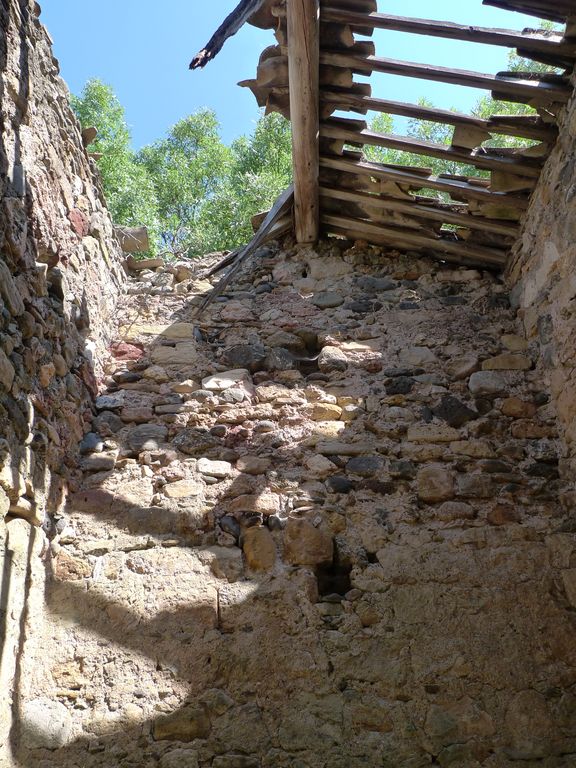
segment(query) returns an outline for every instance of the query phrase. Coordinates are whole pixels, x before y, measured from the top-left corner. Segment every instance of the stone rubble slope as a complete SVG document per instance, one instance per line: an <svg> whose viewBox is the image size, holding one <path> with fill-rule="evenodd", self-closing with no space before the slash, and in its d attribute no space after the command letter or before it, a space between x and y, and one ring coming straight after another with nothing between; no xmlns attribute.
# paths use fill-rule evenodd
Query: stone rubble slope
<svg viewBox="0 0 576 768"><path fill-rule="evenodd" d="M470 269L452 269L413 254L388 253L365 245L331 241L313 249L261 249L249 272L195 321L192 312L212 286L190 263L133 272L92 427L81 444L83 474L65 513L53 519L45 609L38 608L36 651L26 661L20 744L23 764L46 768L199 768L418 768L431 765L494 768L519 765L552 768L576 764L575 538L564 523L556 422L543 379L498 277Z"/></svg>

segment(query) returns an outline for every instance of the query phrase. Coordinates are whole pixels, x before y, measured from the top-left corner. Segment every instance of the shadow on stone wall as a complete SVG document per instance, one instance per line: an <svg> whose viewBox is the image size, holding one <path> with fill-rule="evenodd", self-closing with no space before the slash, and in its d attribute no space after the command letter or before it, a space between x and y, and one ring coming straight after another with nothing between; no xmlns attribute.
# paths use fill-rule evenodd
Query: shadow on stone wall
<svg viewBox="0 0 576 768"><path fill-rule="evenodd" d="M22 693L28 684L25 669L26 644L35 631L32 592L38 589L45 537L54 521L46 513L57 515L63 508L69 484L77 475L77 447L92 413L97 381L89 363L92 350L87 340L90 323L86 284L77 264L97 271L99 256L115 274L108 282L116 288L116 271L109 256L117 257L112 244L108 253L104 233L84 263L78 254L96 228L84 213L69 208L82 194L94 216L106 217L90 204L99 194L88 188L92 182L87 161L83 153L78 126L69 108L67 93L57 75L45 32L36 17L40 7L31 0L0 3L0 300L0 515L1 519L0 636L0 678L4 690L13 692L2 704L0 747L5 750L4 731L11 706L16 720L10 736L14 751L18 742L17 716L22 707ZM49 148L41 144L54 122L59 130L49 137ZM101 298L106 292L105 275L101 273ZM52 123L38 116L43 109ZM75 181L82 189L71 191Z"/></svg>
<svg viewBox="0 0 576 768"><path fill-rule="evenodd" d="M158 398L169 410L134 416L135 402L122 400L123 387L144 386L143 372L176 355L192 308L184 303L166 322L167 330L147 346L126 344L118 351L135 357L99 405L119 453L110 463L109 452L88 457L84 485L71 499L69 513L75 532L62 531L45 597L54 622L45 641L62 647L62 661L51 659L53 674L68 686L57 696L74 709L87 734L66 744L71 731L52 732L54 750L19 751L22 766L54 767L193 768L198 764L226 768L419 768L433 764L497 768L525 761L547 768L563 768L576 752L572 715L576 702L568 684L576 664L572 638L574 622L554 561L568 544L557 499L559 485L554 462L526 463L534 450L541 457L554 427L489 416L502 389L472 399L467 386L451 383L460 400L437 417L439 361L430 364L431 380L417 368L397 368L398 346L408 344L400 326L424 323L419 305L382 315L384 348L357 359L356 385L387 400L386 410L402 404L414 417L403 429L380 418L379 407L334 431L303 416L314 403L289 399L302 382L285 375L289 360L283 352L258 381L285 388L286 402L266 408L251 395L249 382L238 380L247 397L237 407L255 411L249 419L231 416L235 401L210 400L210 390L198 395L186 411L186 398ZM494 355L487 327L508 330L513 318L498 296L488 319L461 301L442 305L433 289L426 300L432 313L425 329L432 340L443 322L467 354L473 339ZM232 347L262 321L258 317L215 324L193 343L198 360L182 367L166 362L167 384L214 372L215 354ZM206 481L197 465L177 474L186 460L235 462L254 455L272 458L271 465ZM305 327L311 302L287 288L269 301L292 311ZM309 369L302 375L317 388L316 404L330 403L331 378ZM525 390L524 374L512 372L505 383L518 396ZM403 458L408 433L422 454L413 461ZM357 317L381 311L359 301ZM322 321L329 334L340 332L327 313ZM428 386L428 394L409 400L402 395ZM521 463L549 476L522 475ZM298 502L288 508L276 505L283 494ZM149 698L163 714L150 716ZM549 548L537 527L551 535ZM303 463L316 456L315 471ZM83 722L82 707L94 710ZM437 452L450 440L450 453Z"/></svg>

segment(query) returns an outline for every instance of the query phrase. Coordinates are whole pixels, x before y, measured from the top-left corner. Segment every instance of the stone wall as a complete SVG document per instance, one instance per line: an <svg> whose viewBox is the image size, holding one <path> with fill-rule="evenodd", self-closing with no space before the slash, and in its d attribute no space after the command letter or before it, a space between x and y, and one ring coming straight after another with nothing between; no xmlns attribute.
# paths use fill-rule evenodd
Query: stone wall
<svg viewBox="0 0 576 768"><path fill-rule="evenodd" d="M120 310L122 327L85 456L83 485L71 499L50 549L51 577L45 592L46 610L25 660L18 753L21 765L48 768L420 768L436 765L458 768L569 768L576 756L576 680L574 536L562 529L556 415L532 359L538 347L525 339L501 277L357 244L322 243L317 249L261 250L253 268L197 321L191 312L211 285L170 267L140 274L128 287L138 300Z"/></svg>
<svg viewBox="0 0 576 768"><path fill-rule="evenodd" d="M562 116L559 141L545 168L524 221L522 237L515 251L508 275L509 282L513 287L512 298L520 313L528 339L539 347L538 369L544 379L550 382L551 391L557 410L565 447L561 468L566 477L573 480L576 469L576 254L576 102L574 98ZM572 490L562 498L569 508L574 508L574 495Z"/></svg>
<svg viewBox="0 0 576 768"><path fill-rule="evenodd" d="M6 754L10 701L5 695L16 667L27 607L24 584L28 584L42 548L43 530L32 531L30 525L48 527L46 512L58 514L77 470L77 448L90 420L99 371L93 367L107 345L112 315L124 278L119 253L92 164L83 148L79 126L69 107L69 95L51 51L51 39L38 20L39 6L31 0L3 0L0 4L0 92L1 114L0 155L0 573L0 623L2 651L0 722L0 754Z"/></svg>

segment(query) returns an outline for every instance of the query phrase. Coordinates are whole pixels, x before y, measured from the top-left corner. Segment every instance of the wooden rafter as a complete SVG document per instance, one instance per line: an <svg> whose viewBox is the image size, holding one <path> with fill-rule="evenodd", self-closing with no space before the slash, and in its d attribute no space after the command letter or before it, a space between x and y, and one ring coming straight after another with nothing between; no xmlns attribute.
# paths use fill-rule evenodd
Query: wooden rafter
<svg viewBox="0 0 576 768"><path fill-rule="evenodd" d="M442 207L430 204L426 205L414 198L412 203L379 194L367 194L363 192L321 185L320 190L320 197L351 202L370 208L380 208L384 211L394 211L427 220L500 234L506 237L516 238L518 231L518 226L512 223L475 216L453 210L454 207L446 206Z"/></svg>
<svg viewBox="0 0 576 768"><path fill-rule="evenodd" d="M190 64L190 69L195 69L202 68L219 53L226 41L231 37L236 34L243 25L248 22L251 17L258 12L267 0L242 0L236 8L230 13L205 46L192 60Z"/></svg>
<svg viewBox="0 0 576 768"><path fill-rule="evenodd" d="M455 147L422 140L407 136L400 137L395 135L378 133L370 130L350 130L343 119L333 119L321 125L321 136L340 140L347 144L358 144L384 147L410 153L432 157L458 163L470 165L486 170L502 171L518 175L537 179L541 173L542 161L498 154L496 150L491 152L481 149L469 151Z"/></svg>
<svg viewBox="0 0 576 768"><path fill-rule="evenodd" d="M550 3L549 0L483 0L484 5L496 7L505 10L514 11L559 23L565 23L568 18L576 16L574 5L572 0L554 0Z"/></svg>
<svg viewBox="0 0 576 768"><path fill-rule="evenodd" d="M482 119L447 110L365 96L346 91L332 92L324 90L321 95L322 101L325 105L329 105L334 109L357 111L364 114L368 111L373 111L456 126L466 126L492 133L519 137L552 143L556 140L558 132L555 126L543 122L537 115L515 116L494 116L489 119Z"/></svg>
<svg viewBox="0 0 576 768"><path fill-rule="evenodd" d="M420 63L401 61L373 56L364 57L338 53L322 52L320 60L322 64L338 67L343 67L362 74L370 74L377 72L471 87L496 92L505 100L536 104L567 103L572 94L572 88L561 77L554 81L548 78L538 79L524 79L513 77L509 74L493 75Z"/></svg>
<svg viewBox="0 0 576 768"><path fill-rule="evenodd" d="M541 53L560 59L576 60L576 41L567 41L558 34L548 34L538 31L521 32L513 30L489 28L458 24L451 22L412 18L379 13L364 14L347 10L323 7L323 19L328 22L346 24L354 30L359 27L398 31L435 37L515 48L519 48L528 53Z"/></svg>

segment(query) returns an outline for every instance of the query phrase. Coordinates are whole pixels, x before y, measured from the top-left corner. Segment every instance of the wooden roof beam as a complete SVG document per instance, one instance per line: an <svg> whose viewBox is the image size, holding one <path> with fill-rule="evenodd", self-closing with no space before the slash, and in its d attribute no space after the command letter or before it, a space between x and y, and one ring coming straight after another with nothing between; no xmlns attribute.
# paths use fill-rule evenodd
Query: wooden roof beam
<svg viewBox="0 0 576 768"><path fill-rule="evenodd" d="M320 192L321 198L351 202L364 206L381 209L385 211L399 212L427 220L490 232L513 238L517 237L519 230L518 225L481 217L453 210L446 206L437 207L431 204L426 205L419 203L415 198L413 202L376 194L368 194L364 192L329 186L321 183Z"/></svg>
<svg viewBox="0 0 576 768"><path fill-rule="evenodd" d="M322 124L320 133L322 137L340 140L345 143L378 146L470 165L486 170L498 170L534 179L539 178L542 168L542 160L517 159L513 156L499 156L495 153L490 154L484 149L469 151L451 146L420 140L412 137L378 133L370 130L350 130L343 126L344 120L334 119Z"/></svg>
<svg viewBox="0 0 576 768"><path fill-rule="evenodd" d="M558 132L555 127L544 124L537 115L531 116L523 116L521 121L504 116L494 116L487 120L462 114L461 113L418 105L375 98L354 93L322 91L321 98L324 104L333 105L334 109L358 111L365 114L368 110L457 126L468 126L489 132L520 137L550 143L556 140Z"/></svg>
<svg viewBox="0 0 576 768"><path fill-rule="evenodd" d="M506 265L507 255L506 251L493 248L471 245L461 241L451 241L440 237L436 238L405 229L396 229L390 226L384 226L371 223L365 220L325 214L321 216L321 222L328 232L348 236L352 239L365 239L372 242L408 249L429 250L442 254L441 258L452 261L474 263L495 268L501 268Z"/></svg>
<svg viewBox="0 0 576 768"><path fill-rule="evenodd" d="M287 7L289 79L290 85L290 111L292 126L295 225L297 243L315 243L319 236L319 150L320 48L320 9L319 0L289 0Z"/></svg>
<svg viewBox="0 0 576 768"><path fill-rule="evenodd" d="M354 28L370 26L374 28L479 43L515 48L519 48L528 53L540 53L560 58L576 59L576 42L564 41L561 35L547 35L541 32L524 32L513 30L462 25L451 22L414 18L377 13L365 14L327 7L322 9L322 20L349 25Z"/></svg>
<svg viewBox="0 0 576 768"><path fill-rule="evenodd" d="M484 5L495 7L505 10L512 11L545 19L559 23L565 23L567 18L576 14L572 0L553 0L552 3L547 0L483 0Z"/></svg>
<svg viewBox="0 0 576 768"><path fill-rule="evenodd" d="M363 161L357 162L338 157L320 157L320 167L349 173L361 176L365 176L383 179L416 189L422 189L426 188L448 193L456 200L475 200L498 204L510 209L519 210L526 210L529 203L529 197L505 193L493 192L482 185L446 177L431 175L423 175L378 163Z"/></svg>
<svg viewBox="0 0 576 768"><path fill-rule="evenodd" d="M229 14L217 30L203 49L194 57L189 65L190 69L195 69L202 68L219 53L226 41L231 37L236 34L243 25L248 22L250 18L256 14L266 2L266 0L241 0L237 7Z"/></svg>
<svg viewBox="0 0 576 768"><path fill-rule="evenodd" d="M502 99L532 104L567 103L572 95L572 88L566 85L541 79L525 80L517 78L486 74L426 64L402 61L372 56L364 57L322 51L320 58L322 64L344 67L363 74L377 72L471 87L496 92Z"/></svg>

